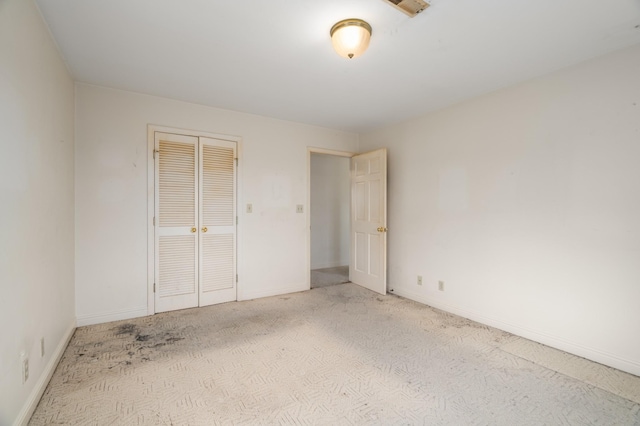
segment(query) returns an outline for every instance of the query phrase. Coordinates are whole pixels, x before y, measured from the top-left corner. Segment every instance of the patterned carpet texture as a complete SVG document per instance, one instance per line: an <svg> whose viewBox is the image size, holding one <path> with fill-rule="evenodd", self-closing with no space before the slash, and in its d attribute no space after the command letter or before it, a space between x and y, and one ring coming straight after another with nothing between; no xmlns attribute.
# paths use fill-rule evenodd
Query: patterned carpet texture
<svg viewBox="0 0 640 426"><path fill-rule="evenodd" d="M381 296L351 284L342 284L289 295L166 313L144 318L78 328L32 418L30 425L213 425L307 424L336 425L640 425L640 396L634 390L640 389L640 379L533 343L507 333L391 295Z"/></svg>

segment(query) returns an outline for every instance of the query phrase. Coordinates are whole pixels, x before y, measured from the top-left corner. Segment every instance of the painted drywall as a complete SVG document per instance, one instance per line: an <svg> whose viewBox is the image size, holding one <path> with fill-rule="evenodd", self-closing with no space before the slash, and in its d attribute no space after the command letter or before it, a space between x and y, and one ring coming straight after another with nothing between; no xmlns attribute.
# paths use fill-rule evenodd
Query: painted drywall
<svg viewBox="0 0 640 426"><path fill-rule="evenodd" d="M313 153L310 160L310 193L311 248L311 269L327 268L348 265L350 256L349 231L350 191L350 158Z"/></svg>
<svg viewBox="0 0 640 426"><path fill-rule="evenodd" d="M361 136L360 151L389 147L389 288L398 294L484 322L635 374L640 376L640 231L640 45L486 95L410 121ZM424 285L417 285L417 275L424 276ZM438 281L444 281L444 291L438 291Z"/></svg>
<svg viewBox="0 0 640 426"><path fill-rule="evenodd" d="M308 288L307 214L296 213L296 204L306 204L308 197L307 158L309 146L348 151L356 151L358 136L354 134L144 95L81 84L76 85L76 306L79 325L147 315L147 163L149 154L147 144L147 125L151 124L242 137L239 167L238 295L240 300L304 290ZM253 213L246 213L247 203L253 204Z"/></svg>
<svg viewBox="0 0 640 426"><path fill-rule="evenodd" d="M30 0L5 0L0 3L0 127L2 134L0 146L0 322L2 329L0 343L0 424L6 425L27 420L29 406L35 402L55 364L56 354L74 326L74 181L74 85L35 4ZM21 359L23 353L29 358L29 378L23 385ZM40 357L40 339L45 339L45 357Z"/></svg>

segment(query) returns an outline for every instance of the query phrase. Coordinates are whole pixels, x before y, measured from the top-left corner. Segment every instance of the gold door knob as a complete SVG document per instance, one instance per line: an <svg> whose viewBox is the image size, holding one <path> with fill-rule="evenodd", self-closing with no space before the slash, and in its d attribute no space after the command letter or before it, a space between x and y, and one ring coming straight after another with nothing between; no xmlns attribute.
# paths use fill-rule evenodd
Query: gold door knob
<svg viewBox="0 0 640 426"><path fill-rule="evenodd" d="M385 227L378 227L377 230L379 232L386 232L387 230L387 228Z"/></svg>
<svg viewBox="0 0 640 426"><path fill-rule="evenodd" d="M191 230L192 233L194 233L198 230L197 229L196 227L192 227Z"/></svg>
<svg viewBox="0 0 640 426"><path fill-rule="evenodd" d="M207 227L203 227L202 230L203 233L205 233L209 230L208 229Z"/></svg>

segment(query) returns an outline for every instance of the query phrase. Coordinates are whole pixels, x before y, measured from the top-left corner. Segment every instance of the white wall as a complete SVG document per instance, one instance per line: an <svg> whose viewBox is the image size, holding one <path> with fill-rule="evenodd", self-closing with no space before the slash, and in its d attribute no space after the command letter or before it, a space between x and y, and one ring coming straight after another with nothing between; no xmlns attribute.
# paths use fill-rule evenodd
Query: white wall
<svg viewBox="0 0 640 426"><path fill-rule="evenodd" d="M307 232L306 214L296 214L296 204L307 204L307 146L356 151L358 135L133 93L79 84L76 88L76 306L79 325L147 315L147 125L151 124L243 137L240 158L239 216L239 299L247 299L308 289ZM247 203L253 203L253 214L245 213Z"/></svg>
<svg viewBox="0 0 640 426"><path fill-rule="evenodd" d="M350 256L349 232L350 192L350 158L314 153L311 157L310 168L311 208L310 212L311 230L311 269L325 268L348 265Z"/></svg>
<svg viewBox="0 0 640 426"><path fill-rule="evenodd" d="M640 155L640 45L538 79L477 98L425 116L361 136L360 151L389 147L389 284L397 294L484 322L583 356L640 375ZM424 286L416 286L416 275L424 276ZM445 282L445 292L436 289L439 279Z"/></svg>
<svg viewBox="0 0 640 426"><path fill-rule="evenodd" d="M31 0L5 0L0 2L0 165L0 321L2 328L0 343L0 424L5 425L26 420L55 365L56 355L63 347L74 328L74 218L73 203L74 90L73 83L36 7ZM23 352L28 356L30 373L28 381L22 384L21 356ZM45 337L45 357L40 357L40 340Z"/></svg>

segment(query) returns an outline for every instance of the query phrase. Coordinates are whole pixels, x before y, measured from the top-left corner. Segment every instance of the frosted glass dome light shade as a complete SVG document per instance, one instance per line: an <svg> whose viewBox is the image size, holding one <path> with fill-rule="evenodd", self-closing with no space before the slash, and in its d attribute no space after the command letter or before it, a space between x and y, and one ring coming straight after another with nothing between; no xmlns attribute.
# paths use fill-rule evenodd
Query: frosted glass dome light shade
<svg viewBox="0 0 640 426"><path fill-rule="evenodd" d="M346 19L335 24L331 29L330 33L334 49L340 56L351 59L362 55L368 47L372 31L371 26L365 21L358 19Z"/></svg>

